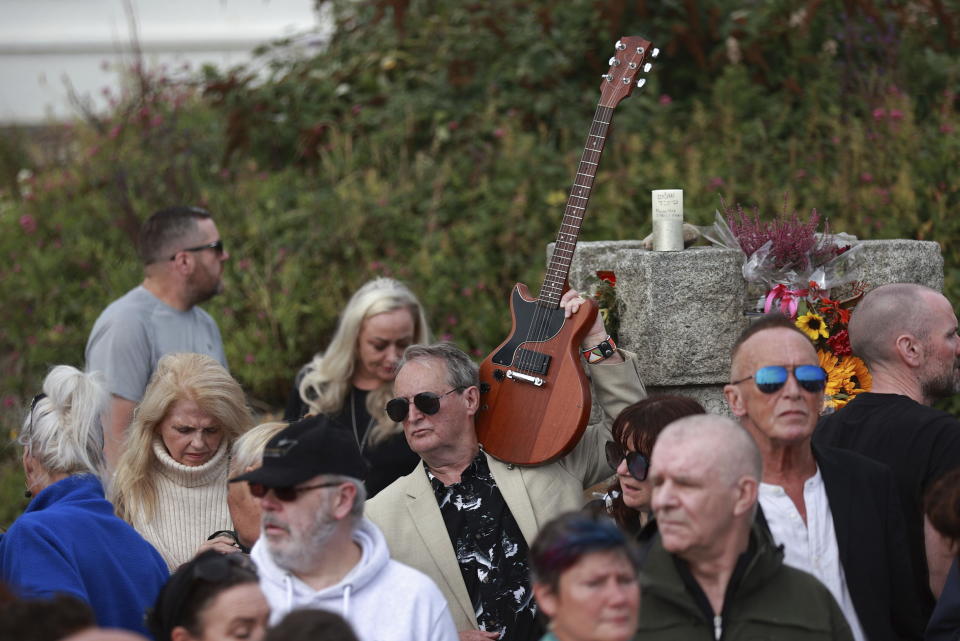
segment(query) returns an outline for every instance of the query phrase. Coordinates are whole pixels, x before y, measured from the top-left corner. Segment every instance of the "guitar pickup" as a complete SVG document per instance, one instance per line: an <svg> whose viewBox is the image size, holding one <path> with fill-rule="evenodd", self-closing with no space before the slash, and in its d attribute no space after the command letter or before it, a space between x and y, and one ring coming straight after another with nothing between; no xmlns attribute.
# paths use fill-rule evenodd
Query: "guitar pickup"
<svg viewBox="0 0 960 641"><path fill-rule="evenodd" d="M550 355L523 348L518 348L512 364L517 368L537 374L545 375L548 371L551 358Z"/></svg>

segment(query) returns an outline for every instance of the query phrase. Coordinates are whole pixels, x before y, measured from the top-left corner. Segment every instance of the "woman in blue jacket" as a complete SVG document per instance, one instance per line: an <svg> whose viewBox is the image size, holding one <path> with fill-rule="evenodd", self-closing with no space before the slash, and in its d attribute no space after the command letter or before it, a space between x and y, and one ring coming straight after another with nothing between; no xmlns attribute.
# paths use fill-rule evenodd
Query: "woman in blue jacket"
<svg viewBox="0 0 960 641"><path fill-rule="evenodd" d="M44 381L43 392L35 397L25 418L18 440L23 449L23 462L28 494L33 500L0 541L0 579L8 583L24 598L41 598L64 592L89 603L101 627L119 627L146 634L143 617L169 575L162 557L131 526L116 516L112 504L105 499L101 479L104 471L102 418L109 405L109 395L97 374L87 374L67 365L54 367Z"/></svg>

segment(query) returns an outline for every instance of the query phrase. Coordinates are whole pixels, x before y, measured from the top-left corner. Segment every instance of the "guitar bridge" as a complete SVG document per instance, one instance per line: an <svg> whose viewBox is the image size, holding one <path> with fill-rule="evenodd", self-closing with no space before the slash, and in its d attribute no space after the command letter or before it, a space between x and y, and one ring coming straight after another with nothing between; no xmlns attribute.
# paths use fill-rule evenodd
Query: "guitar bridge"
<svg viewBox="0 0 960 641"><path fill-rule="evenodd" d="M551 357L550 355L523 348L517 349L513 364L517 368L537 374L544 375L548 372Z"/></svg>
<svg viewBox="0 0 960 641"><path fill-rule="evenodd" d="M543 386L545 381L541 378L531 376L510 370L508 370L506 375L508 379L532 384L537 387Z"/></svg>

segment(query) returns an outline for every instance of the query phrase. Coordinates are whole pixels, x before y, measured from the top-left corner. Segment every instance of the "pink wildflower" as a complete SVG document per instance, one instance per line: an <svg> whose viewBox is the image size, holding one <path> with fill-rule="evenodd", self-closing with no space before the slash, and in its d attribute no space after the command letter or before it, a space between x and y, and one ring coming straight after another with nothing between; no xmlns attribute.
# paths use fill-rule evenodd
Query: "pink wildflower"
<svg viewBox="0 0 960 641"><path fill-rule="evenodd" d="M954 129L952 125L948 123L942 123L939 129L941 133L948 134L953 133Z"/></svg>
<svg viewBox="0 0 960 641"><path fill-rule="evenodd" d="M35 219L29 214L24 214L19 218L19 223L24 232L28 234L31 234L35 232L37 228L37 224Z"/></svg>
<svg viewBox="0 0 960 641"><path fill-rule="evenodd" d="M256 358L255 357L252 353L247 353L244 358L244 359L247 364L251 364L255 362Z"/></svg>
<svg viewBox="0 0 960 641"><path fill-rule="evenodd" d="M659 98L659 104L664 105L668 105L672 103L672 97L667 94L662 94Z"/></svg>
<svg viewBox="0 0 960 641"><path fill-rule="evenodd" d="M873 177L871 173L867 172L862 172L860 176L860 178L861 182L865 183L869 183L873 181Z"/></svg>
<svg viewBox="0 0 960 641"><path fill-rule="evenodd" d="M872 113L874 119L878 121L883 120L886 116L886 111L882 108L875 108Z"/></svg>
<svg viewBox="0 0 960 641"><path fill-rule="evenodd" d="M893 121L897 121L902 120L904 115L902 111L898 109L891 109L889 113L890 119Z"/></svg>

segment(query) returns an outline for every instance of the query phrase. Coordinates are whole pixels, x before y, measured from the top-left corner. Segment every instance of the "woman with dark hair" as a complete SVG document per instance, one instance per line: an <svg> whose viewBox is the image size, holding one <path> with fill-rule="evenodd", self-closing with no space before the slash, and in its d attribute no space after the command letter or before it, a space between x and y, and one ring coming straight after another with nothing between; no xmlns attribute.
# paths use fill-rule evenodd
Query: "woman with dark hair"
<svg viewBox="0 0 960 641"><path fill-rule="evenodd" d="M221 554L213 550L207 550L181 566L171 577L160 593L153 608L147 614L147 623L155 641L260 641L264 635L269 615L269 607L260 589L256 572L252 563L245 554Z"/></svg>
<svg viewBox="0 0 960 641"><path fill-rule="evenodd" d="M549 631L540 641L626 641L634 636L637 625L640 596L638 577L639 559L633 545L608 517L573 512L563 514L548 522L538 534L530 549L530 569L533 592L540 610L550 618Z"/></svg>
<svg viewBox="0 0 960 641"><path fill-rule="evenodd" d="M960 568L958 564L960 560L960 467L945 474L930 487L925 498L925 511L928 535L941 536L947 541L955 556L925 633L924 641L956 641L960 636ZM936 532L930 533L930 528Z"/></svg>
<svg viewBox="0 0 960 641"><path fill-rule="evenodd" d="M704 409L695 399L677 395L654 395L646 398L625 408L616 418L611 429L612 440L607 442L606 449L608 463L616 469L617 477L607 491L612 500L608 509L620 528L632 535L637 535L650 518L651 485L647 478L652 450L659 434L669 423L686 416L705 413Z"/></svg>

